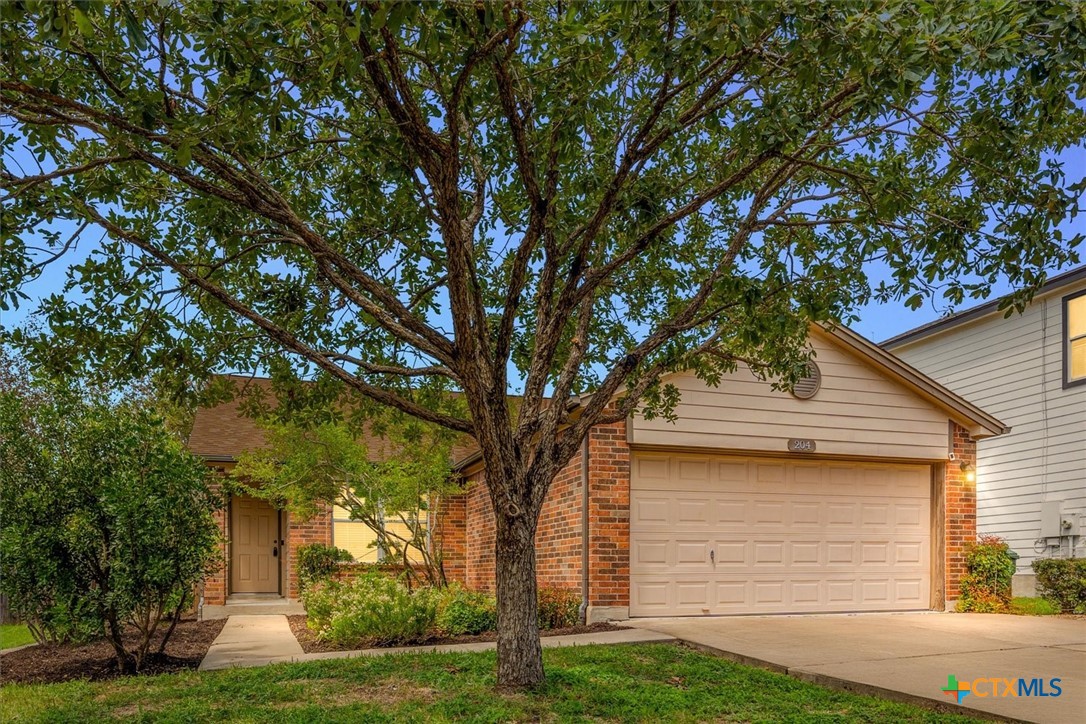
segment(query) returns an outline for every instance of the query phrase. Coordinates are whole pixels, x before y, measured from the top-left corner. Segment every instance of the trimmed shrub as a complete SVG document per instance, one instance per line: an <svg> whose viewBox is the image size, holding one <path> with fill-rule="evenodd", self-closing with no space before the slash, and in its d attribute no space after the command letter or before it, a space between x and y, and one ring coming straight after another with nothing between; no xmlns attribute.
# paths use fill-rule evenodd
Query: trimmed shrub
<svg viewBox="0 0 1086 724"><path fill-rule="evenodd" d="M1032 567L1037 576L1038 592L1046 599L1059 607L1061 612L1069 613L1086 614L1086 559L1038 559L1033 562Z"/></svg>
<svg viewBox="0 0 1086 724"><path fill-rule="evenodd" d="M457 583L446 588L434 590L437 597L437 628L443 634L448 636L475 635L494 630L496 626L496 600L487 593L467 590Z"/></svg>
<svg viewBox="0 0 1086 724"><path fill-rule="evenodd" d="M969 545L966 552L966 565L968 572L962 579L960 586L961 594L956 606L959 612L1002 613L1007 611L1011 601L1011 585L1016 566L1005 541L1001 537L990 535L982 535L978 541Z"/></svg>
<svg viewBox="0 0 1086 724"><path fill-rule="evenodd" d="M430 591L423 590L414 595L401 583L377 572L370 572L346 582L329 581L315 584L302 595L307 611L307 625L317 633L318 638L346 647L383 646L421 643L433 637L437 612L437 599Z"/></svg>
<svg viewBox="0 0 1086 724"><path fill-rule="evenodd" d="M543 630L576 626L580 619L579 612L581 601L580 595L576 591L568 589L540 588L538 594L539 628Z"/></svg>
<svg viewBox="0 0 1086 724"><path fill-rule="evenodd" d="M314 543L301 546L297 549L299 585L302 591L314 583L330 580L341 564L353 561L353 557L350 552L331 545L320 543Z"/></svg>

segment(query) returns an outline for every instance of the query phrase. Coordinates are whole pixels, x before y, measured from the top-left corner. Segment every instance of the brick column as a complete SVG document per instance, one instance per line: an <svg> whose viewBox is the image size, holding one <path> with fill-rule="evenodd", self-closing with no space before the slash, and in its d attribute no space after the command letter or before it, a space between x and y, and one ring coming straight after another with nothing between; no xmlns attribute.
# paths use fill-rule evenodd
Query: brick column
<svg viewBox="0 0 1086 724"><path fill-rule="evenodd" d="M285 515L287 519L285 533L287 560L287 571L284 595L288 598L297 598L300 593L298 574L298 560L297 551L300 546L315 543L332 544L332 506L321 506L317 513L308 519L302 519L290 514Z"/></svg>
<svg viewBox="0 0 1086 724"><path fill-rule="evenodd" d="M631 459L626 434L626 420L614 424L594 427L589 434L589 536L589 597L588 622L628 618L630 593L629 555L630 537L630 493Z"/></svg>
<svg viewBox="0 0 1086 724"><path fill-rule="evenodd" d="M945 542L945 597L948 608L958 597L960 580L966 572L965 561L965 546L977 540L976 515L977 509L976 480L967 480L967 473L961 469L962 462L976 471L976 443L969 435L968 430L951 422L951 442L955 460L946 464L945 485L945 516L944 520Z"/></svg>
<svg viewBox="0 0 1086 724"><path fill-rule="evenodd" d="M229 551L228 536L228 521L229 509L224 500L224 505L213 513L222 538L219 553L220 557L216 571L203 580L203 593L205 605L224 605L227 594L227 567ZM215 495L222 495L222 487L220 483L214 482L209 486Z"/></svg>

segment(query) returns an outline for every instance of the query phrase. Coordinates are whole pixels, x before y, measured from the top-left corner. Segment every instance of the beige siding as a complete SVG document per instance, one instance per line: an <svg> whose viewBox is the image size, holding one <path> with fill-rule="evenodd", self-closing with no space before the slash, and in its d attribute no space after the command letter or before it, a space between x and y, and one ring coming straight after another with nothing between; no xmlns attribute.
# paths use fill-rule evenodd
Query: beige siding
<svg viewBox="0 0 1086 724"><path fill-rule="evenodd" d="M1062 297L1084 287L1080 284L1039 298L1023 314L1004 319L1000 312L891 350L894 354L1003 421L1013 429L1008 435L978 441L978 532L1002 535L1021 556L1019 570L1026 573L1036 555L1034 546L1039 534L1041 501L1062 500L1065 512L1086 513L1086 386L1062 389ZM1076 555L1086 555L1086 546L1080 545Z"/></svg>
<svg viewBox="0 0 1086 724"><path fill-rule="evenodd" d="M799 400L788 393L773 390L769 383L758 380L745 366L724 378L718 387L710 387L691 374L682 374L668 379L682 391L676 421L635 417L631 426L631 443L643 445L660 445L785 453L789 438L815 439L817 454L883 457L928 460L947 459L948 415L832 343L827 336L816 335L811 340L822 375L822 389L810 400Z"/></svg>

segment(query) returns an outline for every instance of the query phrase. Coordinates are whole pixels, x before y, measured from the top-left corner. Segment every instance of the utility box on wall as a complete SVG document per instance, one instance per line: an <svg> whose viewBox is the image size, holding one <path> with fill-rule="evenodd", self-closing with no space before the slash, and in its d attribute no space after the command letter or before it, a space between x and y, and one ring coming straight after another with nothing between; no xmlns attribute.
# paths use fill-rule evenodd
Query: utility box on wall
<svg viewBox="0 0 1086 724"><path fill-rule="evenodd" d="M1061 515L1062 534L1068 536L1078 536L1082 535L1083 518L1083 514L1069 514Z"/></svg>
<svg viewBox="0 0 1086 724"><path fill-rule="evenodd" d="M1040 537L1045 538L1056 538L1068 534L1063 531L1062 501L1043 501L1041 504L1041 515L1040 520L1041 526Z"/></svg>

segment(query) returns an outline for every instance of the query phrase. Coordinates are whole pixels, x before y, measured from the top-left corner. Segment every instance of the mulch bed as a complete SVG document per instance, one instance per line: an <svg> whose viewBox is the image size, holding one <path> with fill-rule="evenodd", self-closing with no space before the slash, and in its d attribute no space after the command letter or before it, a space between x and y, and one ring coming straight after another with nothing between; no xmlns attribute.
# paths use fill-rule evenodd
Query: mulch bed
<svg viewBox="0 0 1086 724"><path fill-rule="evenodd" d="M19 683L53 683L76 679L103 680L122 676L114 665L112 646L104 640L83 644L51 644L32 646L0 656L0 684ZM163 655L151 657L141 674L158 674L197 668L214 640L225 625L225 620L200 621L190 619L180 621L174 631ZM134 647L136 636L125 636L125 641ZM157 636L152 650L156 649L162 636Z"/></svg>
<svg viewBox="0 0 1086 724"><path fill-rule="evenodd" d="M375 648L363 646L342 647L330 642L318 641L314 632L306 628L306 615L293 615L287 617L291 628L305 653L315 653L352 650L363 648ZM596 623L589 625L585 625L540 631L540 637L580 634L619 630L628 628L609 623ZM496 631L477 635L450 637L439 637L428 640L421 645L440 645L487 642L496 641Z"/></svg>

